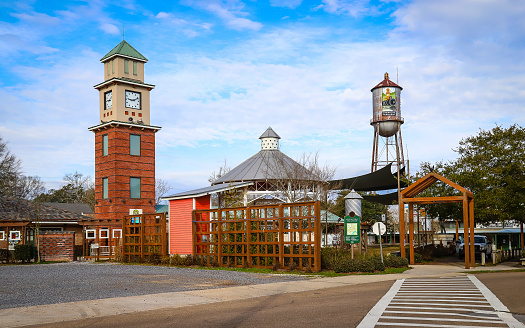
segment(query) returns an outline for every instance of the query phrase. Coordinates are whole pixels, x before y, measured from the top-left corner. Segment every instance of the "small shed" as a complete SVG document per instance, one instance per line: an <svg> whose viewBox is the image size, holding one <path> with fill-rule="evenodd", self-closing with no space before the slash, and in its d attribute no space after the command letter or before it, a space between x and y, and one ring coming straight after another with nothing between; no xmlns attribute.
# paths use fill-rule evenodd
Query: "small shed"
<svg viewBox="0 0 525 328"><path fill-rule="evenodd" d="M168 244L169 254L175 254L186 255L193 254L192 243L192 210L203 210L211 208L211 194L244 187L254 184L251 182L237 182L235 183L226 183L193 190L180 193L164 197L161 199L169 201L169 242Z"/></svg>

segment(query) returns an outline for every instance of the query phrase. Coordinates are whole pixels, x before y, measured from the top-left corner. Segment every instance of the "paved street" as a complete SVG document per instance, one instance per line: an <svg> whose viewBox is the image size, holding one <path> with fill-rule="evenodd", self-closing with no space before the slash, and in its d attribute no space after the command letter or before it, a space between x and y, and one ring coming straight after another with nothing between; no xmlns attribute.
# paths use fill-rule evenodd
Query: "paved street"
<svg viewBox="0 0 525 328"><path fill-rule="evenodd" d="M506 306L518 320L525 321L525 272L501 272L474 274L468 279L463 268L451 265L418 265L404 273L387 275L351 275L338 277L253 284L247 283L259 275L243 278L244 284L212 289L186 289L182 291L119 297L4 309L0 311L1 327L18 327L35 325L39 327L141 327L239 327L356 327L389 291L399 281L407 282L406 293L422 287L414 285L426 280L447 279L450 288L454 284L454 289L444 295L433 295L432 303L444 305L450 301L445 297L451 297L455 300L462 300L464 305L484 305L474 311L457 313L477 317L464 317L475 320L494 319L490 323L499 323ZM430 301L407 299L408 294L394 302L412 303L433 309L419 309L424 312L449 312L434 310L439 306L421 304ZM516 268L511 262L494 267L483 268L489 270L508 270ZM473 283L477 279L502 301L503 305L495 303L481 284ZM156 274L145 279L156 285ZM485 300L470 298L474 292L478 298L480 291ZM463 326L467 327L487 327L480 324ZM444 296L444 302L439 301L435 296ZM404 307L417 306L413 304L398 304ZM211 272L212 276L220 277L221 273ZM454 308L465 309L460 302ZM450 324L445 320L440 320L440 325ZM394 308L394 311L405 311L404 309ZM107 285L109 289L117 286ZM427 314L424 318L432 318ZM460 288L466 289L459 293ZM59 287L55 292L60 293ZM395 295L398 291L389 294Z"/></svg>
<svg viewBox="0 0 525 328"><path fill-rule="evenodd" d="M105 263L72 262L66 263L30 265L0 266L0 274L2 278L2 288L0 288L0 309L4 309L49 304L133 296L171 292L221 288L227 287L270 283L286 281L303 280L307 277L287 275L263 274L251 274L242 272L192 269L171 267L138 265L124 265Z"/></svg>
<svg viewBox="0 0 525 328"><path fill-rule="evenodd" d="M382 327L434 327L438 328L469 327L518 327L519 323L509 312L508 308L483 284L473 275L464 276L432 278L417 278L397 280L385 295L367 315L357 328Z"/></svg>

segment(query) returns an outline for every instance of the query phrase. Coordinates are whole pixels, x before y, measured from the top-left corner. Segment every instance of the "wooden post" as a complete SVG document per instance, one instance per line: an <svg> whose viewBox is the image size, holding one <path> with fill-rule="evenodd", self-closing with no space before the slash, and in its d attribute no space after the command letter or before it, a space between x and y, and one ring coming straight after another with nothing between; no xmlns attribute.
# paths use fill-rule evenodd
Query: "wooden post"
<svg viewBox="0 0 525 328"><path fill-rule="evenodd" d="M321 227L321 221L320 217L321 217L320 203L318 200L315 204L315 218L316 216L314 227L316 227L316 236L314 242L314 253L315 271L317 272L321 271L321 232L322 234Z"/></svg>
<svg viewBox="0 0 525 328"><path fill-rule="evenodd" d="M469 229L468 231L469 221L468 216L469 212L469 208L468 204L467 197L468 196L464 195L463 204L463 212L464 234L464 247L465 265L465 269L470 269L470 254Z"/></svg>
<svg viewBox="0 0 525 328"><path fill-rule="evenodd" d="M414 247L414 228L413 207L413 203L408 203L408 209L409 229L409 249L410 255L409 253L410 259L410 264L415 264Z"/></svg>
<svg viewBox="0 0 525 328"><path fill-rule="evenodd" d="M405 257L406 256L405 251L405 231L404 210L404 203L401 198L401 196L400 195L399 208L399 229L400 247L401 257Z"/></svg>
<svg viewBox="0 0 525 328"><path fill-rule="evenodd" d="M279 262L282 268L283 267L284 267L284 218L284 210L282 204L280 204L279 207L279 258Z"/></svg>
<svg viewBox="0 0 525 328"><path fill-rule="evenodd" d="M252 266L251 253L251 211L249 207L246 207L245 212L246 210L246 224L247 224L246 228L246 232L247 236L246 235L247 249L247 267L251 268ZM281 236L278 237L281 238Z"/></svg>
<svg viewBox="0 0 525 328"><path fill-rule="evenodd" d="M219 209L217 212L217 226L218 250L217 255L218 253L218 263L221 268L223 266L222 255L222 211L219 207Z"/></svg>
<svg viewBox="0 0 525 328"><path fill-rule="evenodd" d="M459 221L457 220L455 220L456 228L456 233L455 240L457 241L459 238Z"/></svg>
<svg viewBox="0 0 525 328"><path fill-rule="evenodd" d="M521 242L520 246L522 254L525 247L523 245L525 241L523 237L524 237L523 234L523 223L522 221L520 225L521 233L521 239L520 237ZM520 255L521 257L521 254Z"/></svg>
<svg viewBox="0 0 525 328"><path fill-rule="evenodd" d="M470 250L470 255L471 267L474 268L475 266L475 251L474 230L475 226L474 221L474 203L473 198L468 200L469 209L470 227L470 244L469 242Z"/></svg>
<svg viewBox="0 0 525 328"><path fill-rule="evenodd" d="M140 223L141 227L140 231L141 233L140 237L141 247L141 260L144 261L145 259L145 244L144 238L145 232L145 217L147 217L143 214L141 214L140 217Z"/></svg>

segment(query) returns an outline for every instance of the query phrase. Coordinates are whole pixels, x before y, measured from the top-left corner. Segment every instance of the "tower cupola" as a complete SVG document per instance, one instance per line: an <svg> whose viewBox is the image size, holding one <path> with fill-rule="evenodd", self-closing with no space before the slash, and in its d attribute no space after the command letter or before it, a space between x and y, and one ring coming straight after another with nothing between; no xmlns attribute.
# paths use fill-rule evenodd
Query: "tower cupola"
<svg viewBox="0 0 525 328"><path fill-rule="evenodd" d="M271 127L267 127L269 128L261 135L259 139L261 139L261 150L278 150L279 148L279 141L280 137Z"/></svg>

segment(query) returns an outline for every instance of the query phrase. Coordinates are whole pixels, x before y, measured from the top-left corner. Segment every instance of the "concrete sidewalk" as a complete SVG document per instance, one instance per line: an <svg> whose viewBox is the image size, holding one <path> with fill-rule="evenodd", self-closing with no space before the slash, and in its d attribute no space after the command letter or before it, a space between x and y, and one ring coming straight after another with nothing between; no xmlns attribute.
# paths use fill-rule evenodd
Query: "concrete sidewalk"
<svg viewBox="0 0 525 328"><path fill-rule="evenodd" d="M168 308L177 308L195 305L253 298L280 294L301 292L321 289L384 281L394 281L398 279L427 276L448 276L463 275L476 270L487 270L491 271L516 269L515 263L504 263L493 267L478 267L468 270L458 265L417 265L402 274L378 275L352 275L328 278L313 278L308 280L233 287L225 288L154 294L148 295L104 299L16 308L0 310L0 321L4 327L19 327L23 326L66 321L115 315Z"/></svg>

